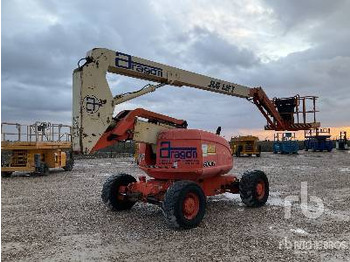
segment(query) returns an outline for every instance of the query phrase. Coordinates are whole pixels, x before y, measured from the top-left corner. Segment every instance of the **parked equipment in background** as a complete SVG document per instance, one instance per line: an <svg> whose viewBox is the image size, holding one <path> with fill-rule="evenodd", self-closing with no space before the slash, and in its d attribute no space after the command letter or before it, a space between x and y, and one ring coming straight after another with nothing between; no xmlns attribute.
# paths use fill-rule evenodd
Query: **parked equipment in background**
<svg viewBox="0 0 350 262"><path fill-rule="evenodd" d="M23 125L16 123L2 123L1 126L2 137L1 148L1 171L2 177L9 177L14 171L29 172L34 172L43 175L47 175L49 172L49 168L62 168L67 171L72 170L74 163L71 148L71 127L67 125L57 124L52 124L48 122L36 122L35 124L29 125Z"/></svg>
<svg viewBox="0 0 350 262"><path fill-rule="evenodd" d="M145 176L139 176L138 181L132 176L124 173L112 176L106 180L102 192L102 199L112 210L121 210L130 209L138 200L162 206L167 222L172 226L178 228L189 228L196 227L204 217L207 196L212 196L226 192L239 193L243 202L249 207L258 207L264 205L268 198L269 186L266 175L261 171L246 172L240 179L233 175L226 175L232 167L232 157L229 143L218 135L204 131L186 129L187 122L142 109L128 110L123 111L114 116L115 106L124 102L154 91L165 85L180 87L185 86L236 97L244 98L256 105L268 122L264 129L277 131L294 130L306 130L321 125L316 120L316 97L303 97L297 96L270 100L261 87L249 87L194 73L116 51L99 48L87 52L87 56L79 61L78 68L73 71L73 150L86 154L104 148L120 141L131 140L140 143L137 156L139 167L152 178L147 180ZM139 90L113 96L106 78L106 72L118 74L158 83L146 85ZM311 101L312 109L306 109L306 104ZM84 65L79 62L85 60ZM311 115L313 119L306 119Z"/></svg>
<svg viewBox="0 0 350 262"><path fill-rule="evenodd" d="M314 128L316 129L312 129L305 131L304 136L305 137L304 146L305 151L312 150L313 152L320 151L326 151L331 152L333 148L333 141L330 140L331 135L330 132L330 128Z"/></svg>
<svg viewBox="0 0 350 262"><path fill-rule="evenodd" d="M274 135L273 152L274 154L278 153L285 154L297 154L297 153L299 149L298 141L296 141L295 137L295 133L287 132L283 132L285 133L275 133Z"/></svg>
<svg viewBox="0 0 350 262"><path fill-rule="evenodd" d="M341 131L339 135L339 137L336 142L336 149L339 150L348 150L349 148L347 142L348 142L347 137L347 132L345 131Z"/></svg>
<svg viewBox="0 0 350 262"><path fill-rule="evenodd" d="M247 135L249 136L244 136L232 137L230 143L232 154L238 157L246 155L249 156L255 155L258 157L262 156L261 155L261 147L258 143L259 139L255 136Z"/></svg>

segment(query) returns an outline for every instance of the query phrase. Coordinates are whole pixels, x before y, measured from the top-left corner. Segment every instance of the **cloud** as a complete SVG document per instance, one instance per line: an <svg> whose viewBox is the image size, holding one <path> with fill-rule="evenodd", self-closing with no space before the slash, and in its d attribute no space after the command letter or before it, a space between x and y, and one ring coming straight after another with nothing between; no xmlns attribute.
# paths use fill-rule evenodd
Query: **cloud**
<svg viewBox="0 0 350 262"><path fill-rule="evenodd" d="M268 1L264 0L263 2L268 6L269 6L273 9L275 14L279 21L285 24L289 29L297 27L301 25L306 26L312 26L316 24L322 23L322 21L326 20L335 13L339 12L348 2L345 0L326 1L310 0L306 1L300 0L288 1L290 0Z"/></svg>
<svg viewBox="0 0 350 262"><path fill-rule="evenodd" d="M103 47L128 53L159 62L249 86L262 86L269 96L319 95L320 120L326 125L350 125L346 114L350 100L349 90L350 38L348 14L350 10L350 4L346 1L267 1L258 0L240 1L203 1L199 3L183 1L164 1L162 5L155 1L107 1L102 4L95 1L45 1L33 0L24 5L16 1L4 1L2 8L2 120L18 122L28 122L38 120L69 123L71 113L71 76L78 60L94 47ZM163 87L157 91L119 106L117 110L140 107L187 120L191 127L206 129L214 131L219 124L231 132L247 128L263 128L265 121L256 108L245 100L189 88ZM109 74L110 85L114 94L139 89L148 82Z"/></svg>

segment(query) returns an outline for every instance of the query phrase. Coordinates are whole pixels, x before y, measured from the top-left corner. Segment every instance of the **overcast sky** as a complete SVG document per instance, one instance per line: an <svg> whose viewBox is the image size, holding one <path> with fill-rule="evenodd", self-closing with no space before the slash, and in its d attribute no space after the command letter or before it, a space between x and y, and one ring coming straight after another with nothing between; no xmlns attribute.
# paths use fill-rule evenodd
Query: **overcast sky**
<svg viewBox="0 0 350 262"><path fill-rule="evenodd" d="M261 0L221 1L149 1L91 1L10 0L2 1L1 20L2 24L1 111L2 121L31 123L37 120L70 123L71 119L72 89L71 75L79 59L85 56L86 52L95 47L102 47L125 52L137 56L248 86L262 86L270 97L278 97L299 95L316 95L320 97L318 107L320 111L318 119L325 126L349 126L350 80L350 1L342 0L323 1L315 0L293 0L265 1ZM189 121L190 127L214 131L220 124L227 135L243 129L262 129L266 122L255 106L242 99L189 88L163 87L156 92L131 101L120 106L117 110L141 107ZM114 94L141 88L146 82L111 74L108 78Z"/></svg>

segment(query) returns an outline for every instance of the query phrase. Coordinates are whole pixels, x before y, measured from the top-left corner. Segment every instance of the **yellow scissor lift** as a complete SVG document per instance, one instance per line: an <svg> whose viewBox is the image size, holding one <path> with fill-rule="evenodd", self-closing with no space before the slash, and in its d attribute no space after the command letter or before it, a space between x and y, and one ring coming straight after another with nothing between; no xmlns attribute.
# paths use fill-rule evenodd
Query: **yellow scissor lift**
<svg viewBox="0 0 350 262"><path fill-rule="evenodd" d="M261 155L261 146L258 145L258 141L259 141L258 137L249 135L245 136L240 136L232 137L230 143L232 154L232 155L236 155L236 157L241 157L239 156L245 155L250 156L255 155L258 157L262 156Z"/></svg>
<svg viewBox="0 0 350 262"><path fill-rule="evenodd" d="M52 124L48 122L37 122L31 125L23 125L16 123L1 123L1 130L2 137L1 146L1 173L2 177L9 177L14 171L27 172L33 172L42 175L48 175L50 168L62 168L66 171L69 171L73 169L74 162L71 147L71 128L69 125L57 124Z"/></svg>

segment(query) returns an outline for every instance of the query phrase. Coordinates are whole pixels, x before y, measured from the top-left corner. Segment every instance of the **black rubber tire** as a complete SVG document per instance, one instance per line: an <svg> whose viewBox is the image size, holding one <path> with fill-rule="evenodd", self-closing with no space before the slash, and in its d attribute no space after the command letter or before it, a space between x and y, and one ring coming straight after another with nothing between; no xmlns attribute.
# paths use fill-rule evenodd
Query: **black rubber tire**
<svg viewBox="0 0 350 262"><path fill-rule="evenodd" d="M8 171L4 172L6 171L2 172L1 173L1 177L6 178L11 176L13 172Z"/></svg>
<svg viewBox="0 0 350 262"><path fill-rule="evenodd" d="M45 163L41 163L40 166L39 171L39 175L44 176L45 176L49 175L49 171L50 173L48 165Z"/></svg>
<svg viewBox="0 0 350 262"><path fill-rule="evenodd" d="M206 197L203 191L199 185L192 181L183 180L175 182L171 187L169 187L165 195L163 205L163 212L169 226L173 228L180 229L180 228L187 229L194 228L198 226L202 220L205 214L206 204ZM186 219L183 213L182 207L186 196L189 192L196 194L199 200L199 209L197 214L194 218L190 220Z"/></svg>
<svg viewBox="0 0 350 262"><path fill-rule="evenodd" d="M246 206L251 207L258 207L263 206L266 202L268 198L269 194L269 183L267 177L263 171L258 170L254 170L252 171L248 171L244 173L240 181L239 186L240 196L242 201ZM258 199L256 189L257 184L262 180L265 184L265 193L263 197L264 198Z"/></svg>
<svg viewBox="0 0 350 262"><path fill-rule="evenodd" d="M242 150L243 150L242 146L238 146L236 153L236 157L240 157L241 155Z"/></svg>
<svg viewBox="0 0 350 262"><path fill-rule="evenodd" d="M73 169L74 165L74 159L71 158L66 161L66 166L65 166L62 168L66 171L71 171Z"/></svg>
<svg viewBox="0 0 350 262"><path fill-rule="evenodd" d="M258 151L259 153L255 155L258 157L262 156L261 155L262 149L261 145L258 146Z"/></svg>
<svg viewBox="0 0 350 262"><path fill-rule="evenodd" d="M129 199L120 200L117 198L118 190L120 186L126 186L130 184L131 183L136 182L136 179L132 176L128 174L122 173L119 174L116 174L109 177L104 183L101 196L102 200L109 209L118 211L131 209L133 207L132 206L137 202L128 200Z"/></svg>

